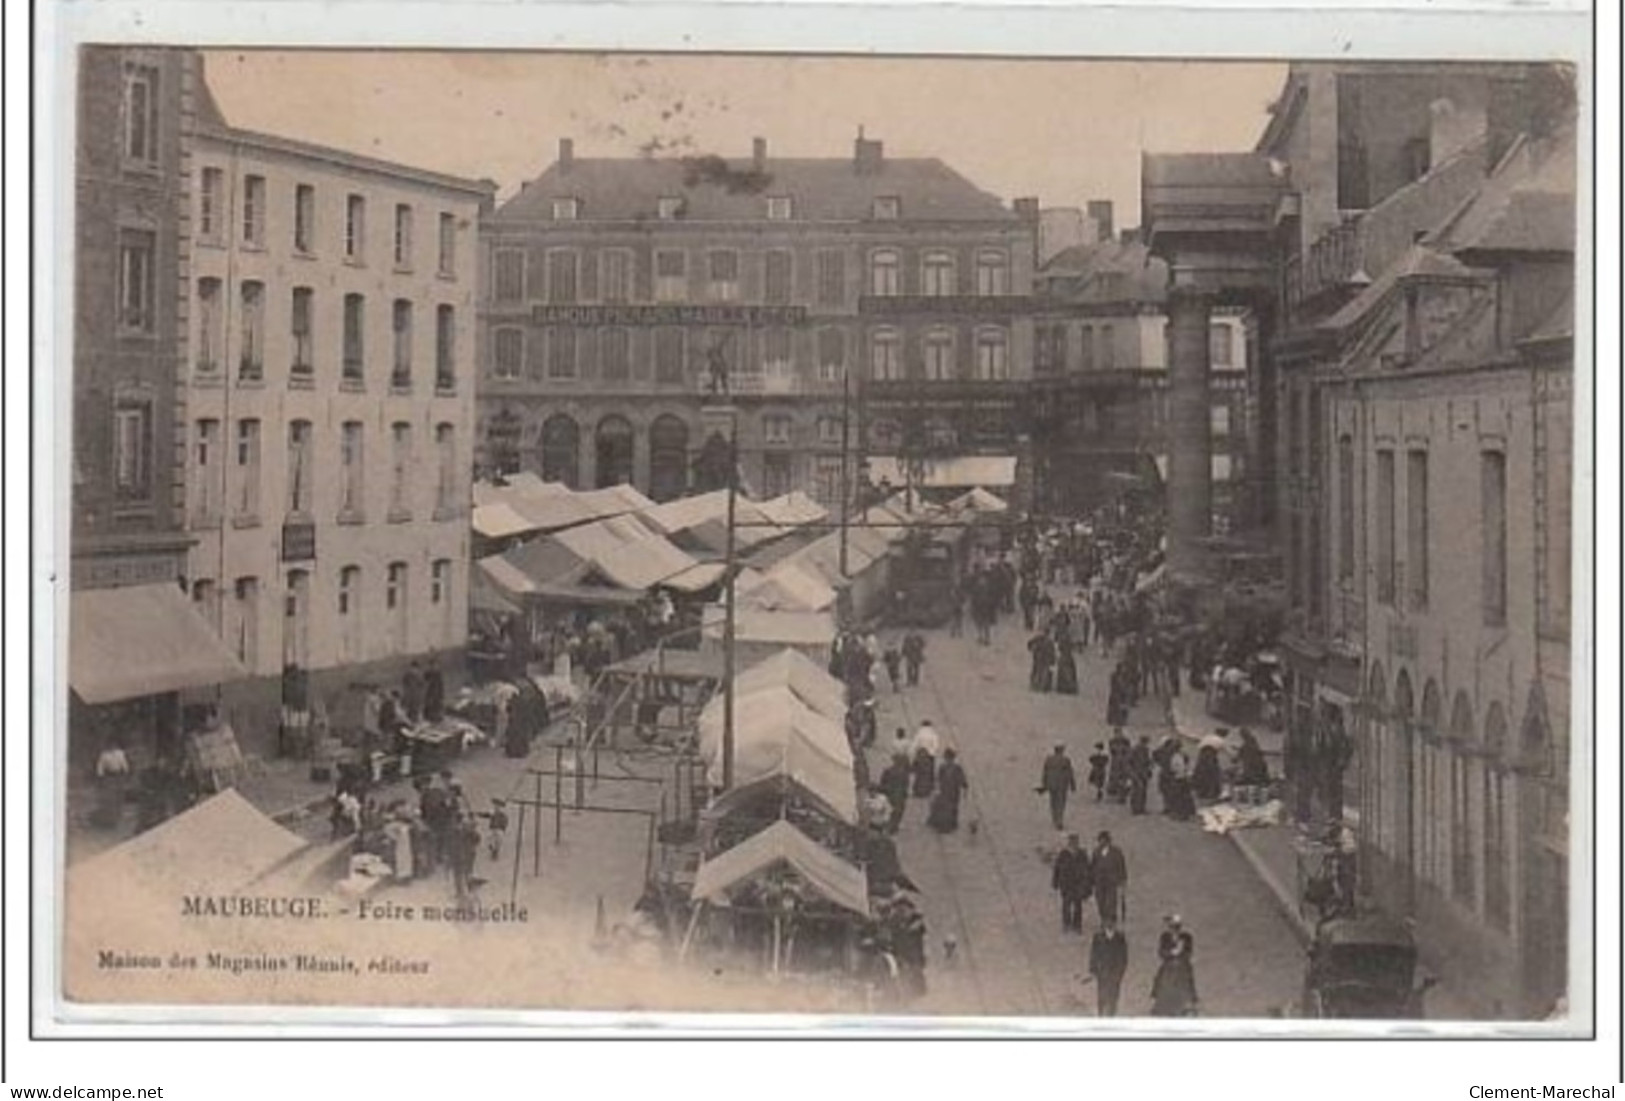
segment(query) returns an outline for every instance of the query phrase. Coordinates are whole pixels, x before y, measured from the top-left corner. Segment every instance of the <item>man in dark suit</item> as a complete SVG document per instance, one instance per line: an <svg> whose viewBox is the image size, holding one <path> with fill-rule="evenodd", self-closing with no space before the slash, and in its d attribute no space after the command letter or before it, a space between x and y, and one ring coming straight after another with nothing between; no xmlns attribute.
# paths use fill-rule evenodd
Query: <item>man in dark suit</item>
<svg viewBox="0 0 1625 1101"><path fill-rule="evenodd" d="M1089 967L1096 984L1097 994L1097 1015L1103 1017L1116 1016L1122 981L1127 968L1128 952L1125 936L1114 920L1106 920L1092 938Z"/></svg>
<svg viewBox="0 0 1625 1101"><path fill-rule="evenodd" d="M1063 932L1082 932L1083 905L1093 890L1090 854L1081 848L1078 834L1069 834L1066 846L1056 855L1052 871L1052 887L1061 895L1061 916Z"/></svg>

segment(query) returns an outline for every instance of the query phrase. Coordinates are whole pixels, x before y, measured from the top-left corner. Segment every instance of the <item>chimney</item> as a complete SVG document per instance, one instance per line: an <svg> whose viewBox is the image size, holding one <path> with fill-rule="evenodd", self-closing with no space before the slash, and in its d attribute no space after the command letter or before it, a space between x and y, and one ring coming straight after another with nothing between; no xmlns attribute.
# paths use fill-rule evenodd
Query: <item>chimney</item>
<svg viewBox="0 0 1625 1101"><path fill-rule="evenodd" d="M1086 216L1094 226L1096 243L1111 242L1115 236L1113 212L1113 203L1109 200L1094 200L1086 202Z"/></svg>
<svg viewBox="0 0 1625 1101"><path fill-rule="evenodd" d="M1037 222L1040 216L1038 201L1037 197L1022 197L1013 200L1012 205L1015 214L1024 221Z"/></svg>
<svg viewBox="0 0 1625 1101"><path fill-rule="evenodd" d="M854 164L856 175L878 175L883 167L883 145L882 141L866 139L861 127L854 146Z"/></svg>
<svg viewBox="0 0 1625 1101"><path fill-rule="evenodd" d="M567 137L559 139L557 162L561 173L567 173L573 165L574 156L573 139Z"/></svg>
<svg viewBox="0 0 1625 1101"><path fill-rule="evenodd" d="M760 174L764 172L767 158L767 142L765 138L758 137L753 140L753 167L756 173Z"/></svg>

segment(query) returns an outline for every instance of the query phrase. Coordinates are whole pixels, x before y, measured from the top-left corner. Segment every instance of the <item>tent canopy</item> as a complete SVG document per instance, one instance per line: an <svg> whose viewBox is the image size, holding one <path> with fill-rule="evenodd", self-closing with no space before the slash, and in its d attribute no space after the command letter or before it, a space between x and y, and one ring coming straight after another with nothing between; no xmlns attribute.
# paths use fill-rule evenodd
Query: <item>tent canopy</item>
<svg viewBox="0 0 1625 1101"><path fill-rule="evenodd" d="M784 687L761 690L735 700L733 773L735 787L782 776L795 781L837 818L855 826L858 820L852 752L841 727L802 704L790 688ZM707 763L707 777L714 786L722 783L723 699L717 696L698 719L698 746L700 758Z"/></svg>
<svg viewBox="0 0 1625 1101"><path fill-rule="evenodd" d="M819 715L838 723L844 722L846 710L844 685L800 651L787 648L740 673L735 682L737 695L747 695L767 688L788 688L801 703Z"/></svg>
<svg viewBox="0 0 1625 1101"><path fill-rule="evenodd" d="M789 866L826 900L862 916L869 915L867 883L863 872L813 841L789 822L779 821L728 850L702 863L696 875L693 892L695 898L714 902L732 888L781 864Z"/></svg>
<svg viewBox="0 0 1625 1101"><path fill-rule="evenodd" d="M101 854L69 869L69 882L102 892L145 886L172 889L179 894L227 895L244 889L266 876L308 845L304 839L274 822L234 790L226 790Z"/></svg>
<svg viewBox="0 0 1625 1101"><path fill-rule="evenodd" d="M830 516L827 510L802 491L798 490L758 504L760 509L769 519L787 527L820 523Z"/></svg>
<svg viewBox="0 0 1625 1101"><path fill-rule="evenodd" d="M1004 512L1008 510L1008 504L1001 498L981 487L976 487L950 502L949 507L956 509L967 509L977 512Z"/></svg>
<svg viewBox="0 0 1625 1101"><path fill-rule="evenodd" d="M745 570L737 584L737 596L753 606L769 610L820 611L836 604L837 593L817 572L802 568L793 563L785 563L766 573Z"/></svg>
<svg viewBox="0 0 1625 1101"><path fill-rule="evenodd" d="M86 704L101 704L234 681L248 675L241 663L230 653L177 586L169 582L73 592L71 599L69 680L72 688Z"/></svg>
<svg viewBox="0 0 1625 1101"><path fill-rule="evenodd" d="M827 647L835 638L835 625L833 615L825 610L814 612L771 610L747 606L736 607L735 622L735 638L740 641L785 646ZM726 610L720 605L711 604L705 607L702 620L704 637L722 639Z"/></svg>

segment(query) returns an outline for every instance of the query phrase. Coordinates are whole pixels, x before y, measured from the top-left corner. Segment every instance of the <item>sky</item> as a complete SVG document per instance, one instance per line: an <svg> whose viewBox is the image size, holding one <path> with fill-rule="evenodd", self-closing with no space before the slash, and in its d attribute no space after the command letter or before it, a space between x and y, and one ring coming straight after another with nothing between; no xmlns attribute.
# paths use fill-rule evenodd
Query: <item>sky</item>
<svg viewBox="0 0 1625 1101"><path fill-rule="evenodd" d="M1285 75L1285 65L1248 63L572 53L267 50L207 52L206 77L228 122L235 126L297 138L465 177L494 179L504 199L555 159L560 137L573 137L577 157L709 154L749 158L754 137L766 138L771 156L850 156L857 131L884 142L887 156L935 156L1002 200L1035 195L1045 207L1080 207L1090 199L1112 199L1120 229L1138 224L1140 152L1244 151L1253 147Z"/></svg>

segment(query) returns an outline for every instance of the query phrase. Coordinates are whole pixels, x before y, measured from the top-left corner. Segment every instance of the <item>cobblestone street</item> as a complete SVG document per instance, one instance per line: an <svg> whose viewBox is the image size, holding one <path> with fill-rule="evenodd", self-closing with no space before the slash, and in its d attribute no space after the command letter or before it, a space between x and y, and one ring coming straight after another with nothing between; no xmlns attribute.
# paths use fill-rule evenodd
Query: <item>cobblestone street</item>
<svg viewBox="0 0 1625 1101"><path fill-rule="evenodd" d="M1080 696L1037 694L1027 690L1028 658L1019 616L1002 619L988 648L941 631L929 633L923 684L897 693L881 689L881 736L870 765L878 772L891 731L930 719L960 756L971 782L958 833L943 837L926 827L924 800L912 801L897 843L904 868L921 889L928 930L930 992L914 1009L919 1012L986 1015L1094 1014L1094 990L1086 984L1088 937L1099 924L1093 904L1086 906L1084 935L1063 934L1045 853L1060 841L1049 822L1046 798L1034 792L1043 758L1055 744L1066 744L1082 789L1069 803L1066 825L1090 844L1098 830L1109 829L1129 860L1126 927L1131 955L1120 1007L1123 1016L1147 1013L1162 914L1178 912L1195 936L1198 987L1205 1017L1257 1017L1296 998L1302 971L1302 950L1269 892L1229 839L1163 817L1153 792L1148 814L1134 817L1123 804L1096 803L1086 784L1087 757L1096 741L1105 741L1105 686L1110 667L1097 648L1080 657ZM1160 737L1168 728L1163 703L1148 697L1132 714L1127 734ZM944 939L956 939L955 959L944 959Z"/></svg>

